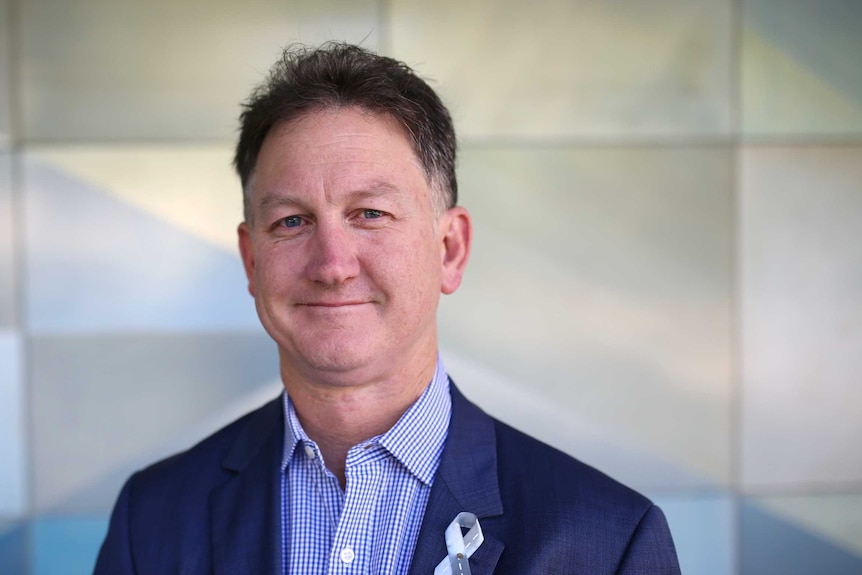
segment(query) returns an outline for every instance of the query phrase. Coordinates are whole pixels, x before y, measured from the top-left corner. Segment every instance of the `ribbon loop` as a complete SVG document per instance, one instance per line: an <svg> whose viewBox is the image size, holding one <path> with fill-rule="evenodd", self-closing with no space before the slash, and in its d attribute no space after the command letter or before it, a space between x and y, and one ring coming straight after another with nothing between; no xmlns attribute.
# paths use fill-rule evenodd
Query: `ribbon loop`
<svg viewBox="0 0 862 575"><path fill-rule="evenodd" d="M468 559L484 541L484 537L476 515L468 512L463 512L458 514L445 530L445 537L448 555L435 568L434 575L471 575ZM466 535L462 533L462 528L468 529Z"/></svg>

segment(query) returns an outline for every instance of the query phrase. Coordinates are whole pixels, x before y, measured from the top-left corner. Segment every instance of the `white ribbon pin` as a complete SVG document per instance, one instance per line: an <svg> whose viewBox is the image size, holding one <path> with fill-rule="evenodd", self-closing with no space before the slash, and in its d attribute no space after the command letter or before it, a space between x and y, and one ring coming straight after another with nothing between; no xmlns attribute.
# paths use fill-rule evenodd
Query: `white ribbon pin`
<svg viewBox="0 0 862 575"><path fill-rule="evenodd" d="M463 512L458 514L445 530L445 537L448 555L435 568L434 575L471 575L468 558L472 556L478 547L483 543L484 539L477 517L473 513ZM462 532L462 528L469 529L465 536Z"/></svg>

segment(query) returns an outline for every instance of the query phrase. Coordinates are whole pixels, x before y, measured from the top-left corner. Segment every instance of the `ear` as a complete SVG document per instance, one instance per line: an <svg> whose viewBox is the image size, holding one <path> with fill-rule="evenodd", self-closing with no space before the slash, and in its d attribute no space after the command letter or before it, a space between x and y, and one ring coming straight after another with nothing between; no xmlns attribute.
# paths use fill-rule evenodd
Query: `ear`
<svg viewBox="0 0 862 575"><path fill-rule="evenodd" d="M441 292L448 295L456 291L460 285L470 252L472 237L472 227L470 215L464 207L456 206L446 211L441 217L439 230L442 242L441 248L442 270Z"/></svg>
<svg viewBox="0 0 862 575"><path fill-rule="evenodd" d="M237 231L238 237L239 249L248 281L248 289L250 294L255 298L254 273L254 259L250 226L245 221L239 224Z"/></svg>

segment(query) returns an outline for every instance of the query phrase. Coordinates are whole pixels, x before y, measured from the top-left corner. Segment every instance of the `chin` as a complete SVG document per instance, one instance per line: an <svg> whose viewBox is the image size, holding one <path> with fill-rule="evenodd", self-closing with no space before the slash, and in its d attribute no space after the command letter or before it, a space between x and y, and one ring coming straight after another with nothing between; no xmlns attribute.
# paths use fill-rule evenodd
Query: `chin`
<svg viewBox="0 0 862 575"><path fill-rule="evenodd" d="M344 374L351 372L360 371L371 366L375 358L381 356L363 346L353 343L328 341L324 345L310 346L299 346L295 353L286 355L304 364L310 369L319 373Z"/></svg>

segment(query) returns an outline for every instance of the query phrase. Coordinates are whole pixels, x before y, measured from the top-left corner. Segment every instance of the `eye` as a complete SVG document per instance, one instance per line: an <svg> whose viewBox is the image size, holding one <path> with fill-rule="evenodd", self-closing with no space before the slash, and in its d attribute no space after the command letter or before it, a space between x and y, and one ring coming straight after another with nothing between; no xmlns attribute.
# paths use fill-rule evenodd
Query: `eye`
<svg viewBox="0 0 862 575"><path fill-rule="evenodd" d="M379 210L369 209L364 209L362 214L365 219L374 219L379 218L383 216L383 212Z"/></svg>
<svg viewBox="0 0 862 575"><path fill-rule="evenodd" d="M282 219L281 222L283 226L289 228L293 228L298 227L302 225L303 221L301 216L289 216Z"/></svg>

